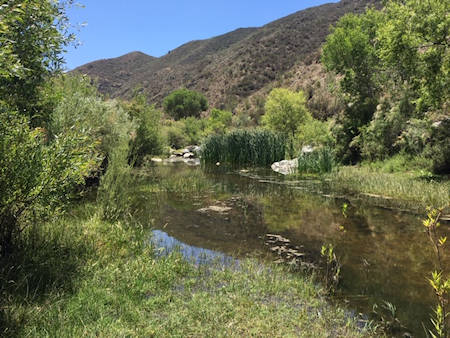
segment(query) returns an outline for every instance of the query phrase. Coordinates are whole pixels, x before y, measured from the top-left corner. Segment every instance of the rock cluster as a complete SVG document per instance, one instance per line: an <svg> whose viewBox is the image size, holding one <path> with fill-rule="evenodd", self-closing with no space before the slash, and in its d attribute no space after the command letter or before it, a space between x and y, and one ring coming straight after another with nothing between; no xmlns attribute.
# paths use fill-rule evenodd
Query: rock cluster
<svg viewBox="0 0 450 338"><path fill-rule="evenodd" d="M315 268L315 265L308 260L310 260L307 254L304 252L303 247L299 246L293 245L290 240L279 235L271 234L266 234L265 239L265 243L273 253L274 253L280 258L275 262L279 264L285 263L301 268Z"/></svg>
<svg viewBox="0 0 450 338"><path fill-rule="evenodd" d="M194 165L192 166L200 165L200 160L198 156L200 152L200 147L193 145L179 150L171 150L171 154L168 159L152 158L152 162L158 163L162 163L166 164L171 163L183 162L189 165Z"/></svg>

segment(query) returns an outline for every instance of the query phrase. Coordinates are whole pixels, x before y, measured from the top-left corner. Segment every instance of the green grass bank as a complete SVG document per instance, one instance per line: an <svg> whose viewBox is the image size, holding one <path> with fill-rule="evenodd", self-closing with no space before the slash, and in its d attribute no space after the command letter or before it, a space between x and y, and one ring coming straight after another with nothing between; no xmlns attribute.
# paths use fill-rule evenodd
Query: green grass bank
<svg viewBox="0 0 450 338"><path fill-rule="evenodd" d="M208 266L195 266L176 253L160 258L155 257L154 249L148 244L149 228L129 221L105 222L99 218L96 203L88 202L76 206L67 215L29 231L24 238L22 250L0 265L0 295L2 299L0 311L0 335L9 337L22 336L55 336L62 337L83 336L110 337L135 336L176 337L223 336L318 337L341 336L351 337L368 336L367 332L359 332L353 320L348 318L343 310L327 303L320 288L309 277L291 273L284 267L263 265L255 260L242 261L239 269Z"/></svg>
<svg viewBox="0 0 450 338"><path fill-rule="evenodd" d="M434 177L415 171L410 171L388 172L379 169L362 166L357 166L349 167L341 167L332 173L323 176L328 182L332 192L347 195L358 195L364 198L375 200L375 204L380 203L384 205L399 208L403 208L419 212L424 213L427 207L441 208L449 205L450 201L450 179L443 177ZM447 207L446 213L450 212Z"/></svg>

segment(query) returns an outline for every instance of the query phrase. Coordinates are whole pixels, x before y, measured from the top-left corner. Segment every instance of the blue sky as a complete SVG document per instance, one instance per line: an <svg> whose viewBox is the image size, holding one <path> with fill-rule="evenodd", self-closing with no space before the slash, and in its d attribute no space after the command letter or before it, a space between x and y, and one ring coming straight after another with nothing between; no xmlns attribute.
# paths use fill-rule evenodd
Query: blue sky
<svg viewBox="0 0 450 338"><path fill-rule="evenodd" d="M176 1L172 0L157 1L151 0L79 0L86 7L82 8L75 6L68 10L68 14L72 24L77 26L87 22L87 25L76 30L77 38L81 44L78 48L70 48L65 56L67 63L66 68L72 69L85 63L99 59L115 57L138 50L156 57L164 55L169 51L189 41L208 38L229 32L240 27L257 27L305 8L336 1L332 0L232 0L223 1L205 0Z"/></svg>

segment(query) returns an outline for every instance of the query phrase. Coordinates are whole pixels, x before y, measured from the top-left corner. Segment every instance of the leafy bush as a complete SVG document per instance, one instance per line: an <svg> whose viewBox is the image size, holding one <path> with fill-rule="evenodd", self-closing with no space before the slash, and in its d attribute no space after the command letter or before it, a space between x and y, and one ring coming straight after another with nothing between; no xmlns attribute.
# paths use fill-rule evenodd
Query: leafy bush
<svg viewBox="0 0 450 338"><path fill-rule="evenodd" d="M206 123L206 128L205 132L208 136L208 134L224 134L231 125L232 121L232 112L217 109L213 109L210 113L210 115Z"/></svg>
<svg viewBox="0 0 450 338"><path fill-rule="evenodd" d="M331 146L333 143L333 138L330 129L330 123L318 120L313 118L309 118L300 128L298 134L297 141L300 147L310 145L314 147L321 146Z"/></svg>
<svg viewBox="0 0 450 338"><path fill-rule="evenodd" d="M317 174L321 174L331 172L335 166L335 160L333 151L327 147L322 147L312 152L306 153L301 153L298 158L298 170L300 173Z"/></svg>
<svg viewBox="0 0 450 338"><path fill-rule="evenodd" d="M433 124L432 132L430 142L425 151L424 150L424 155L431 160L432 164L432 169L434 173L439 174L450 174L450 118L447 117L442 120L437 122Z"/></svg>
<svg viewBox="0 0 450 338"><path fill-rule="evenodd" d="M173 121L168 121L167 125L164 126L162 132L166 144L170 147L175 149L179 149L187 145L188 141L184 130L183 129L183 123L179 121L171 122Z"/></svg>
<svg viewBox="0 0 450 338"><path fill-rule="evenodd" d="M163 103L164 111L176 120L187 117L191 116L195 117L199 117L201 112L208 110L208 103L205 97L200 93L183 88L184 89L175 90L164 99Z"/></svg>
<svg viewBox="0 0 450 338"><path fill-rule="evenodd" d="M113 149L108 158L108 168L105 175L101 177L97 198L100 205L100 212L103 219L110 221L115 221L120 218L128 216L131 212L132 202L132 192L131 190L134 185L134 178L131 167L128 162L128 140L124 137L117 146Z"/></svg>
<svg viewBox="0 0 450 338"><path fill-rule="evenodd" d="M70 129L58 134L49 142L45 130L41 128L31 129L27 118L11 112L0 106L0 251L0 255L7 255L12 249L12 245L25 228L37 220L42 220L61 211L70 199L76 186L84 183L84 179L99 165L95 142L77 129Z"/></svg>
<svg viewBox="0 0 450 338"><path fill-rule="evenodd" d="M405 123L406 125L403 130L395 144L397 146L403 151L409 154L414 155L420 155L424 150L426 146L430 140L431 134L431 122L427 119L411 119Z"/></svg>
<svg viewBox="0 0 450 338"><path fill-rule="evenodd" d="M52 136L75 128L91 139L96 140L101 154L105 157L115 148L119 139L124 135L130 135L134 127L127 112L115 101L106 101L102 99L88 77L75 76L63 76L56 85L60 87L58 90L63 93L63 97L55 108L50 120L49 131Z"/></svg>
<svg viewBox="0 0 450 338"><path fill-rule="evenodd" d="M139 166L142 165L145 155L158 155L163 152L164 142L160 131L161 127L161 112L156 109L153 105L147 105L145 96L141 95L137 95L130 103L123 103L124 108L128 113L136 126L136 130L134 136L131 141L131 156L135 164Z"/></svg>
<svg viewBox="0 0 450 338"><path fill-rule="evenodd" d="M283 159L285 155L286 143L286 138L282 135L267 130L257 129L255 130L237 130L224 135L215 134L208 137L202 146L201 158L204 164L214 164L217 162L229 164L236 167L243 166L258 166L262 167L270 165L275 162Z"/></svg>
<svg viewBox="0 0 450 338"><path fill-rule="evenodd" d="M189 117L184 119L180 120L180 123L182 123L182 129L186 139L186 143L190 145L199 144L204 136L206 125L207 123L205 119L198 119L193 117Z"/></svg>

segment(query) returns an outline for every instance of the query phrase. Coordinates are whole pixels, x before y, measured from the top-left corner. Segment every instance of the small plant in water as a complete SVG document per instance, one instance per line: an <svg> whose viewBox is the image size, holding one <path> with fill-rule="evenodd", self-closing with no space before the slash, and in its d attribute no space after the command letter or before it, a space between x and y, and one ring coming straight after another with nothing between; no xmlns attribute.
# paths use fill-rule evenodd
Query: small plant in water
<svg viewBox="0 0 450 338"><path fill-rule="evenodd" d="M348 208L348 204L347 203L343 203L342 208L342 216L343 214L344 218L347 218L348 216L347 212Z"/></svg>
<svg viewBox="0 0 450 338"><path fill-rule="evenodd" d="M379 306L378 304L374 304L372 310L372 315L376 318L375 323L373 320L371 324L376 323L373 327L375 332L384 333L393 333L403 331L404 329L400 321L397 316L397 310L395 306L391 303L387 301L383 301L383 303Z"/></svg>
<svg viewBox="0 0 450 338"><path fill-rule="evenodd" d="M325 262L325 268L324 281L327 292L331 293L335 291L340 279L340 274L341 266L337 258L334 250L334 246L331 244L324 244L321 248L321 255Z"/></svg>
<svg viewBox="0 0 450 338"><path fill-rule="evenodd" d="M437 304L434 310L433 309L434 314L431 319L433 329L427 331L431 337L436 338L448 337L448 325L447 321L448 313L448 306L450 290L450 277L444 277L443 257L444 253L444 246L447 241L447 236L440 236L437 231L440 226L440 220L444 208L440 209L436 209L428 208L427 218L422 222L426 229L426 232L431 242L436 255L437 265L437 270L433 271L430 278L428 280L434 291L437 299Z"/></svg>

